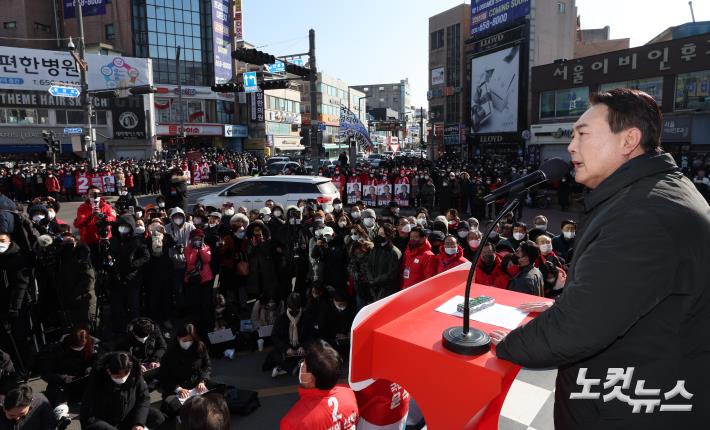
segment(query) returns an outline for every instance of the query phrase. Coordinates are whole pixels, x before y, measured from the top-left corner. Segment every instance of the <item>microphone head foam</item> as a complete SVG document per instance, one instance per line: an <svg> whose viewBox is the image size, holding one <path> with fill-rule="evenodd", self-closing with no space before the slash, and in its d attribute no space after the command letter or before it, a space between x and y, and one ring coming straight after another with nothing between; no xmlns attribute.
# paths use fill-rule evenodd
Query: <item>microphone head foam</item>
<svg viewBox="0 0 710 430"><path fill-rule="evenodd" d="M540 166L540 169L545 175L548 181L554 181L562 179L569 171L569 164L563 160L559 158L553 158L546 161Z"/></svg>

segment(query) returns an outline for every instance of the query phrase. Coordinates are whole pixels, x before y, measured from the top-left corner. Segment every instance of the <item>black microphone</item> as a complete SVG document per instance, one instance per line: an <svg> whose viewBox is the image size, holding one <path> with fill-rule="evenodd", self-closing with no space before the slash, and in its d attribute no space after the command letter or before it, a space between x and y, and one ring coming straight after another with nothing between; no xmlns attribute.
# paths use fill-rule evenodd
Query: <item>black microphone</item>
<svg viewBox="0 0 710 430"><path fill-rule="evenodd" d="M535 171L505 185L497 189L484 197L484 202L488 204L500 198L513 194L517 194L526 189L547 181L553 181L562 179L569 171L569 164L559 158L552 158L541 165L539 170Z"/></svg>

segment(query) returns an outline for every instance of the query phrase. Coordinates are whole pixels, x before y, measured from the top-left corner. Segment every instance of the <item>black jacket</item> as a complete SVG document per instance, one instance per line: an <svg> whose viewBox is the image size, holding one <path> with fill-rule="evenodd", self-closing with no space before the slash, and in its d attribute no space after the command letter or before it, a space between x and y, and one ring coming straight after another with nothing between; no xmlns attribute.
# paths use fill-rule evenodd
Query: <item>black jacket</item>
<svg viewBox="0 0 710 430"><path fill-rule="evenodd" d="M391 243L386 246L374 246L370 252L368 259L367 273L369 284L374 300L378 300L396 292L400 289L400 274L402 253L395 247Z"/></svg>
<svg viewBox="0 0 710 430"><path fill-rule="evenodd" d="M44 381L51 385L56 385L63 386L65 383L61 375L67 375L75 377L82 377L87 375L90 368L95 367L99 358L105 351L97 340L94 339L93 349L90 357L84 355L84 351L75 351L62 341L50 347L43 359L41 376Z"/></svg>
<svg viewBox="0 0 710 430"><path fill-rule="evenodd" d="M56 421L52 412L52 407L46 397L40 393L34 393L30 406L30 410L27 416L21 419L19 423L6 418L4 411L0 409L0 430L54 430L56 427Z"/></svg>
<svg viewBox="0 0 710 430"><path fill-rule="evenodd" d="M110 253L114 260L114 266L111 274L113 279L122 284L129 284L134 287L140 287L142 284L142 273L141 268L150 261L150 256L142 238L132 235L135 228L135 222L133 216L126 214L119 217L117 221L117 226L128 225L132 229L127 235L123 236L117 233L110 240Z"/></svg>
<svg viewBox="0 0 710 430"><path fill-rule="evenodd" d="M30 281L31 273L31 269L26 257L24 257L19 246L13 242L5 252L0 254L0 321L4 320L9 317L15 318L25 302L26 294Z"/></svg>
<svg viewBox="0 0 710 430"><path fill-rule="evenodd" d="M509 282L508 289L510 290L531 295L543 297L544 295L544 281L541 272L532 264L520 270L520 272Z"/></svg>
<svg viewBox="0 0 710 430"><path fill-rule="evenodd" d="M175 390L178 386L188 390L194 388L198 383L208 381L211 373L211 362L205 345L200 352L196 341L186 350L182 349L177 340L174 341L162 359L159 375L159 379L165 396L173 394Z"/></svg>
<svg viewBox="0 0 710 430"><path fill-rule="evenodd" d="M9 390L13 388L19 383L20 379L15 369L10 355L0 349L0 395L5 395Z"/></svg>
<svg viewBox="0 0 710 430"><path fill-rule="evenodd" d="M289 334L290 321L286 313L282 314L275 322L272 332L272 339L275 350L283 354L290 348L304 347L312 340L314 340L315 332L314 322L310 319L310 314L302 310L300 319L297 326L298 330L299 346L291 345Z"/></svg>
<svg viewBox="0 0 710 430"><path fill-rule="evenodd" d="M67 245L62 245L59 249L59 256L58 273L61 293L59 296L65 307L71 308L75 306L77 301L87 298L94 290L96 275L90 259L90 251L87 245L79 244L75 246Z"/></svg>
<svg viewBox="0 0 710 430"><path fill-rule="evenodd" d="M137 359L142 364L154 362L160 362L167 349L167 345L158 325L153 323L154 330L148 335L148 339L143 343L138 340L132 332L135 319L127 327L127 332L116 345L116 350L127 351Z"/></svg>
<svg viewBox="0 0 710 430"><path fill-rule="evenodd" d="M128 378L124 384L118 385L112 381L103 362L100 362L92 371L89 382L83 397L80 412L80 418L83 429L98 421L103 421L114 426L127 420L132 421L132 425L138 425L145 426L150 406L149 390L142 376L140 366L134 365Z"/></svg>
<svg viewBox="0 0 710 430"><path fill-rule="evenodd" d="M575 253L568 274L565 290L553 306L523 327L512 331L497 348L498 357L528 367L558 367L555 409L555 427L559 429L632 429L705 428L710 420L710 367L710 292L707 269L710 258L710 208L691 182L681 173L670 155L653 153L632 159L606 179L586 197L584 217L578 230ZM634 367L632 387L640 380L644 380L646 389L659 389L664 393L671 391L679 380L685 380L685 389L693 395L690 401L680 396L670 399L655 395L665 404L692 404L692 412L661 412L632 414L632 406L616 399L605 403L601 397L593 400L570 400L570 393L583 390L577 381L580 369L587 368L586 378L606 381L608 369ZM592 385L592 392L607 394L612 390ZM624 393L636 399L633 387Z"/></svg>

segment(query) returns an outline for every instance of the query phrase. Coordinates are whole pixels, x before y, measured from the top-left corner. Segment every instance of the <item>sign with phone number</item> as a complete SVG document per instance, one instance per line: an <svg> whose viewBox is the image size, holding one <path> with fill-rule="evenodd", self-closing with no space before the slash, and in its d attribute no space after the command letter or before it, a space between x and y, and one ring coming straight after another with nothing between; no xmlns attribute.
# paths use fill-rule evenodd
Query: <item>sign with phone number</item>
<svg viewBox="0 0 710 430"><path fill-rule="evenodd" d="M478 37L486 33L490 33L498 28L510 25L520 20L530 13L530 0L472 0L471 9L471 19L470 36L474 37Z"/></svg>

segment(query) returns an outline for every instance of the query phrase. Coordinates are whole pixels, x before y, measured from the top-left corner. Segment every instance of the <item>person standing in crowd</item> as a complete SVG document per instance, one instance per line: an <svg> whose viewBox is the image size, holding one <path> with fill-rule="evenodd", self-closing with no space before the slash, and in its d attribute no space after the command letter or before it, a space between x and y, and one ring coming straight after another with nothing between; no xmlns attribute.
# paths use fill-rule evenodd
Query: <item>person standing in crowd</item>
<svg viewBox="0 0 710 430"><path fill-rule="evenodd" d="M46 397L40 393L34 393L32 389L29 385L21 385L9 391L5 397L0 414L0 430L53 430L57 428L57 422L52 412L52 409Z"/></svg>
<svg viewBox="0 0 710 430"><path fill-rule="evenodd" d="M246 229L246 236L249 242L247 253L249 265L249 270L247 282L247 294L251 297L257 297L265 292L274 297L283 297L282 291L280 291L277 269L277 260L276 251L271 240L271 232L260 219L249 223Z"/></svg>
<svg viewBox="0 0 710 430"><path fill-rule="evenodd" d="M378 234L375 239L375 243L369 255L367 269L368 283L371 291L370 294L373 301L375 301L395 293L400 289L400 263L402 255L398 248L393 245L393 238L395 234L394 228L389 224L385 224L378 230Z"/></svg>
<svg viewBox="0 0 710 430"><path fill-rule="evenodd" d="M396 231L396 235L392 241L392 243L400 252L404 252L408 244L409 240L409 235L411 231L412 226L406 218L400 218L397 224L393 224L397 226Z"/></svg>
<svg viewBox="0 0 710 430"><path fill-rule="evenodd" d="M432 213L434 207L436 195L437 190L436 189L433 178L425 174L424 178L425 178L421 187L420 195L421 201L421 206L427 209L428 213Z"/></svg>
<svg viewBox="0 0 710 430"><path fill-rule="evenodd" d="M319 266L323 269L321 275L321 280L324 285L328 285L338 290L344 291L347 287L347 257L343 238L335 236L334 230L331 227L327 226L321 229L322 238L316 240L315 245L311 252L311 257L318 262Z"/></svg>
<svg viewBox="0 0 710 430"><path fill-rule="evenodd" d="M184 172L179 167L175 167L164 177L161 189L162 195L165 199L167 209L179 208L185 211L187 206L187 184L189 180L189 177L184 175Z"/></svg>
<svg viewBox="0 0 710 430"><path fill-rule="evenodd" d="M166 236L165 228L158 217L150 221L148 228L149 234L144 243L150 253L150 261L145 267L144 285L147 298L147 316L160 323L164 326L169 325L169 320L172 312L173 300L173 287L174 265L170 257L171 247L170 241Z"/></svg>
<svg viewBox="0 0 710 430"><path fill-rule="evenodd" d="M58 255L58 271L56 281L58 285L58 300L60 308L66 315L69 325L89 325L93 320L96 309L96 296L95 291L96 273L92 265L88 246L77 241L70 233L64 233Z"/></svg>
<svg viewBox="0 0 710 430"><path fill-rule="evenodd" d="M185 293L191 316L203 333L207 333L214 326L213 283L214 278L210 266L212 251L204 242L204 232L199 228L190 232L190 240L184 251L186 264L185 281Z"/></svg>
<svg viewBox="0 0 710 430"><path fill-rule="evenodd" d="M119 197L115 203L116 210L121 213L131 210L135 212L135 208L139 206L138 202L136 198L133 194L128 191L128 188L124 187L119 187L118 191Z"/></svg>
<svg viewBox="0 0 710 430"><path fill-rule="evenodd" d="M158 428L165 420L165 416L158 410L150 406L150 397L148 387L142 376L140 366L130 355L125 352L116 351L104 355L92 370L87 389L84 394L79 415L82 429L93 430L141 430Z"/></svg>
<svg viewBox="0 0 710 430"><path fill-rule="evenodd" d="M61 188L59 180L51 170L47 175L44 183L46 191L46 195L54 199L55 200L59 200L59 196Z"/></svg>
<svg viewBox="0 0 710 430"><path fill-rule="evenodd" d="M1 337L0 349L14 353L13 344L26 338L29 334L29 328L26 319L26 308L28 301L28 291L32 272L29 260L23 254L19 246L11 240L10 234L0 231L0 297L1 311L0 318L9 328ZM29 342L20 342L19 346L22 357L13 356L13 361L20 359L25 363L29 349ZM11 335L14 339L9 338Z"/></svg>
<svg viewBox="0 0 710 430"><path fill-rule="evenodd" d="M506 239L502 241L504 245L508 247L513 250L517 250L521 243L528 240L528 236L527 225L522 222L515 222L512 226L512 232L511 236Z"/></svg>
<svg viewBox="0 0 710 430"><path fill-rule="evenodd" d="M520 292L541 297L544 297L544 280L539 270L535 267L535 263L540 256L540 251L536 244L530 241L523 241L511 258L512 263L519 267L520 271L513 277L508 287L509 290Z"/></svg>
<svg viewBox="0 0 710 430"><path fill-rule="evenodd" d="M222 228L221 239L222 245L217 248L220 266L219 270L220 278L219 293L223 295L227 303L227 307L232 310L236 307L246 308L247 296L246 285L250 270L248 255L249 245L249 240L246 236L246 228L250 224L248 219L243 213L237 213L231 217L229 230Z"/></svg>
<svg viewBox="0 0 710 430"><path fill-rule="evenodd" d="M116 221L116 216L110 204L104 200L98 188L94 187L90 187L87 194L87 198L83 204L78 207L76 217L74 221L74 225L79 231L82 242L91 247L95 247L98 243L100 237L99 232L110 223ZM110 230L108 234L106 238L110 237Z"/></svg>
<svg viewBox="0 0 710 430"><path fill-rule="evenodd" d="M434 269L432 275L441 273L461 264L465 264L467 260L463 256L463 248L458 243L457 238L452 235L447 235L439 253L432 262Z"/></svg>
<svg viewBox="0 0 710 430"><path fill-rule="evenodd" d="M576 228L576 222L572 220L564 220L561 224L561 233L553 238L552 243L554 252L567 262L571 262L575 244Z"/></svg>
<svg viewBox="0 0 710 430"><path fill-rule="evenodd" d="M77 195L76 190L76 185L74 173L75 173L75 169L66 169L61 177L61 184L65 194L65 199L70 202L75 200Z"/></svg>
<svg viewBox="0 0 710 430"><path fill-rule="evenodd" d="M656 429L679 428L703 428L710 419L710 375L707 370L710 351L705 342L698 342L710 329L708 314L710 299L707 277L707 266L710 256L707 240L710 235L710 208L689 179L684 177L672 157L661 150L662 114L651 96L639 90L618 88L590 95L590 106L574 125L574 135L568 147L575 170L576 181L592 190L585 198L585 218L564 291L554 304L527 324L509 333L499 331L491 333L497 357L528 367L558 367L554 412L555 428L596 429L606 427ZM633 369L633 380L643 381L657 393L664 392L664 406L687 405L685 412L640 413L627 401L618 398L607 402L585 396L575 399L573 394L581 391L579 381L589 382L610 375L610 367L626 369Z"/></svg>
<svg viewBox="0 0 710 430"><path fill-rule="evenodd" d="M429 278L433 275L434 265L434 254L432 251L432 247L427 238L423 230L419 227L414 227L410 233L410 240L407 248L404 254L401 275L401 289L405 289L422 281Z"/></svg>
<svg viewBox="0 0 710 430"><path fill-rule="evenodd" d="M172 278L173 284L173 297L174 311L178 314L182 312L185 305L184 298L184 280L186 267L185 256L185 249L189 243L190 233L196 228L191 222L187 222L184 212L181 207L174 207L169 211L170 223L165 228L169 249L170 258L173 262L173 274Z"/></svg>
<svg viewBox="0 0 710 430"><path fill-rule="evenodd" d="M369 255L373 247L373 243L368 241L356 241L350 249L348 256L348 273L354 289L358 309L362 308L365 304L371 303L373 301L370 295L370 289L367 274L367 267L369 260Z"/></svg>
<svg viewBox="0 0 710 430"><path fill-rule="evenodd" d="M303 359L298 367L299 377L299 400L280 421L280 430L326 430L334 427L345 430L355 430L359 419L357 400L351 388L336 385L340 376L342 365L342 359L335 349L323 341L317 341L309 346ZM333 404L338 404L338 414L333 414Z"/></svg>

